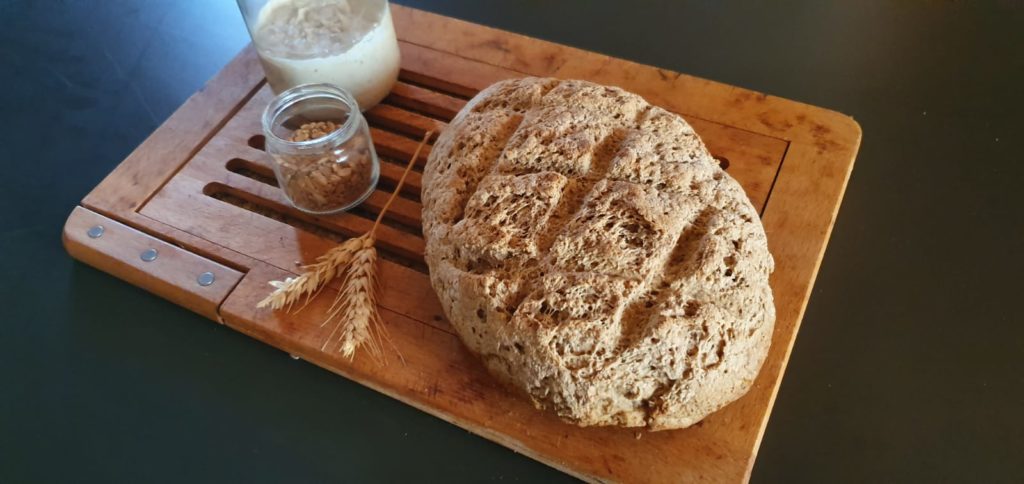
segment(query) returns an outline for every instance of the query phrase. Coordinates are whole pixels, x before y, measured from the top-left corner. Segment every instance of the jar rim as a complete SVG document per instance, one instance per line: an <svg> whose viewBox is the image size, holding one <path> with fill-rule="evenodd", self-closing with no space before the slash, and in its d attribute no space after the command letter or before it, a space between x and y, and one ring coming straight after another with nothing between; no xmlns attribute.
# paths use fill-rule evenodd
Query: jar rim
<svg viewBox="0 0 1024 484"><path fill-rule="evenodd" d="M261 123L267 142L286 148L301 150L317 149L348 139L356 130L361 113L357 102L347 90L329 83L312 83L298 85L279 94L268 104L263 113ZM293 141L282 138L274 132L274 124L278 117L289 108L300 102L317 98L325 98L339 101L348 106L349 114L340 128L324 136L309 140L301 141Z"/></svg>

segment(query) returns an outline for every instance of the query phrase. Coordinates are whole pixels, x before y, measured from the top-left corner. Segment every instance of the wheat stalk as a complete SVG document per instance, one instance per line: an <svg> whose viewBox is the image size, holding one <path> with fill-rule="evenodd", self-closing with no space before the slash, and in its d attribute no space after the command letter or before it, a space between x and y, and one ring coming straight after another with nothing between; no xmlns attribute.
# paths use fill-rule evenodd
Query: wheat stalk
<svg viewBox="0 0 1024 484"><path fill-rule="evenodd" d="M329 281L338 275L338 269L349 263L352 259L354 254L361 244L358 238L346 240L346 241L317 258L317 262L303 267L304 274L294 278L290 277L282 281L270 281L269 284L276 289L257 304L258 308L269 307L274 310L279 310L286 307L290 309L295 302L304 296L307 302Z"/></svg>
<svg viewBox="0 0 1024 484"><path fill-rule="evenodd" d="M325 350L334 342L343 356L351 359L358 347L365 343L371 356L378 360L382 359L382 335L378 329L382 327L376 303L376 267L377 255L373 239L364 235L361 239L364 244L356 254L347 269L342 288L337 294L321 327L335 320L335 326L322 345L321 350ZM334 334L338 334L335 341Z"/></svg>
<svg viewBox="0 0 1024 484"><path fill-rule="evenodd" d="M378 285L376 266L377 257L375 233L387 211L400 192L421 151L434 132L426 133L411 158L390 197L382 208L370 230L362 236L350 239L319 257L316 263L303 267L304 273L298 277L268 283L276 289L256 306L260 308L269 307L275 310L290 309L294 303L305 296L306 304L332 279L344 273L343 283L334 300L321 327L335 323L320 349L325 352L333 343L344 357L352 359L357 349L365 345L370 355L376 360L384 362L383 344L386 340L397 352L381 320L376 302Z"/></svg>

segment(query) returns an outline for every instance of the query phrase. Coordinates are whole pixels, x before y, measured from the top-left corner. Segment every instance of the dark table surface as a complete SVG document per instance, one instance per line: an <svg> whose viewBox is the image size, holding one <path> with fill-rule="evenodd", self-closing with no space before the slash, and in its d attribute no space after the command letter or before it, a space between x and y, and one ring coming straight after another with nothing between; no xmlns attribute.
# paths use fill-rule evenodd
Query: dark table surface
<svg viewBox="0 0 1024 484"><path fill-rule="evenodd" d="M1024 298L1024 219L1019 189L1024 181L1024 5L1017 1L821 2L648 2L430 1L403 2L452 16L838 110L858 119L865 137L752 477L755 482L1024 482L1024 324L1018 306ZM70 259L59 244L65 215L85 194L247 42L245 27L232 1L7 1L0 2L0 161L0 481L217 481L222 482L567 480L566 476L440 420L287 355Z"/></svg>

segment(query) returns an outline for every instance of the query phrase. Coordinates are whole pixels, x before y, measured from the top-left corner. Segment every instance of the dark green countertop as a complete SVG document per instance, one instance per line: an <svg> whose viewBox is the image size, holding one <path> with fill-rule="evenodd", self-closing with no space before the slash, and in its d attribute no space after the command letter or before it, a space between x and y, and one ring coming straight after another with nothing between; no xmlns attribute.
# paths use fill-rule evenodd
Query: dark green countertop
<svg viewBox="0 0 1024 484"><path fill-rule="evenodd" d="M424 1L402 2L448 15L834 109L854 116L865 130L861 151L754 470L754 482L1024 482L1024 319L1016 306L1024 297L1024 206L1018 193L1024 179L1024 4L1016 1L766 2ZM0 2L0 161L0 482L44 481L173 482L557 481L568 477L452 425L312 366L70 259L59 244L66 214L90 189L248 41L241 18L232 1L13 1Z"/></svg>

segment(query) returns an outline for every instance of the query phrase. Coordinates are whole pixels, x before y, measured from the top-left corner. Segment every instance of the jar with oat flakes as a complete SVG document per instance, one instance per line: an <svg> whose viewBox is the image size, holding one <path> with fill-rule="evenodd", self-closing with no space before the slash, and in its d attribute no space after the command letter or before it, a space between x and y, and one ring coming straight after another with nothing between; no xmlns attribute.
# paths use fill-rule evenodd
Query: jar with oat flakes
<svg viewBox="0 0 1024 484"><path fill-rule="evenodd" d="M266 141L266 150L272 159L275 173L279 185L290 202L298 209L313 214L329 214L353 208L367 198L375 188L379 177L379 163L369 132L368 126L354 98L345 90L329 84L306 84L287 90L275 98L263 113L262 126Z"/></svg>

